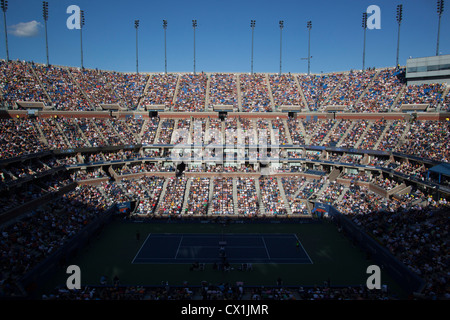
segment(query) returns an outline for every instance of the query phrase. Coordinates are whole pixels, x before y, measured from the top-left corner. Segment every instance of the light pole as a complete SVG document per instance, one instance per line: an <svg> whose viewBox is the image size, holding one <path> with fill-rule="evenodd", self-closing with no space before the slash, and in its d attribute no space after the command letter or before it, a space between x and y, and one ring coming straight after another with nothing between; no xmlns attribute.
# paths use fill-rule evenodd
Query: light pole
<svg viewBox="0 0 450 320"><path fill-rule="evenodd" d="M438 0L437 3L437 12L439 17L438 28L437 45L436 52L436 56L440 55L439 54L439 46L440 30L441 18L444 8L444 0Z"/></svg>
<svg viewBox="0 0 450 320"><path fill-rule="evenodd" d="M85 24L85 19L84 12L82 9L80 12L80 40L81 58L81 68L84 69L83 58L83 53L82 36L82 31L83 27Z"/></svg>
<svg viewBox="0 0 450 320"><path fill-rule="evenodd" d="M366 70L365 69L365 54L366 38L367 20L367 13L365 12L363 12L362 25L362 26L364 30L364 36L363 53L363 60L362 71Z"/></svg>
<svg viewBox="0 0 450 320"><path fill-rule="evenodd" d="M400 33L400 27L402 20L402 4L399 4L397 7L397 14L396 19L398 23L398 35L397 50L396 63L396 67L400 66L399 65L399 51Z"/></svg>
<svg viewBox="0 0 450 320"><path fill-rule="evenodd" d="M279 75L283 74L282 73L282 30L284 26L284 21L282 20L279 21L280 33L280 68Z"/></svg>
<svg viewBox="0 0 450 320"><path fill-rule="evenodd" d="M1 7L3 12L4 22L5 37L6 47L6 53L7 61L9 61L9 54L8 45L7 30L6 17L6 13L8 5L8 1L6 0L1 0Z"/></svg>
<svg viewBox="0 0 450 320"><path fill-rule="evenodd" d="M47 26L48 14L48 3L47 1L43 1L43 16L45 28L45 32L46 48L46 54L47 66L49 66L49 61L48 44Z"/></svg>
<svg viewBox="0 0 450 320"><path fill-rule="evenodd" d="M196 74L196 70L195 66L196 68L195 52L195 30L197 26L197 20L192 20L192 24L194 33L194 75Z"/></svg>
<svg viewBox="0 0 450 320"><path fill-rule="evenodd" d="M312 22L310 21L307 22L308 36L308 59L307 57L308 61L308 75L310 75L310 57L311 59L310 50L310 34L312 27Z"/></svg>
<svg viewBox="0 0 450 320"><path fill-rule="evenodd" d="M135 20L134 23L135 23L136 35L136 74L138 74L138 34L139 20Z"/></svg>
<svg viewBox="0 0 450 320"><path fill-rule="evenodd" d="M251 48L251 74L253 74L253 50L254 36L255 21L256 22L255 20L251 20L252 37Z"/></svg>
<svg viewBox="0 0 450 320"><path fill-rule="evenodd" d="M168 20L163 20L164 37L164 41L165 55L165 74L167 74L167 54L166 37L167 21Z"/></svg>

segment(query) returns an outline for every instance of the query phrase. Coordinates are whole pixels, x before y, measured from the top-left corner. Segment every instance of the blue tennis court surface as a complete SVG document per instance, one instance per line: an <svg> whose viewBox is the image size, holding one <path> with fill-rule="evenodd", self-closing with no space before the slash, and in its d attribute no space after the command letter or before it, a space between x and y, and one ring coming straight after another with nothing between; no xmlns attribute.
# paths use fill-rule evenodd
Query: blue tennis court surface
<svg viewBox="0 0 450 320"><path fill-rule="evenodd" d="M172 263L191 263L195 262L204 263L212 263L220 261L224 255L229 263L266 263L289 264L312 264L311 260L295 234L149 234L131 263L138 264Z"/></svg>

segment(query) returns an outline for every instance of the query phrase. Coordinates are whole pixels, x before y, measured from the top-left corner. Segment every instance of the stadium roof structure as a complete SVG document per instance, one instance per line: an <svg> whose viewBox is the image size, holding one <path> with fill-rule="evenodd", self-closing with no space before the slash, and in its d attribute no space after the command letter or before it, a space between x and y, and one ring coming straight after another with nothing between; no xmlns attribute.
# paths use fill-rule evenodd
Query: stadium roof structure
<svg viewBox="0 0 450 320"><path fill-rule="evenodd" d="M444 175L450 177L450 163L442 163L440 164L435 166L429 169L430 172L436 173L440 175Z"/></svg>

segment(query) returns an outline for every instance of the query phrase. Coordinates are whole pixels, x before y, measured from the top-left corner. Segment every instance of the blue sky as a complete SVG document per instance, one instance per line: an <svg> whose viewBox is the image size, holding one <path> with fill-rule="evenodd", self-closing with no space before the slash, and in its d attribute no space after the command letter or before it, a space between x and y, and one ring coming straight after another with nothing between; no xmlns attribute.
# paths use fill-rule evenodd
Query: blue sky
<svg viewBox="0 0 450 320"><path fill-rule="evenodd" d="M133 21L139 18L139 72L164 72L164 33L161 20L168 20L167 37L167 56L168 72L193 72L193 36L192 19L197 19L196 38L196 72L251 72L251 35L250 20L255 20L253 72L280 72L280 37L279 20L285 21L282 36L282 72L307 73L307 61L300 58L307 57L308 32L306 25L308 20L312 20L311 41L311 73L343 71L362 68L363 39L362 14L370 4L381 8L381 29L367 30L365 66L381 68L395 66L397 38L396 6L403 3L403 21L401 25L400 52L400 64L404 65L408 57L435 56L437 39L438 19L435 0L338 0L334 1L316 0L312 1L290 0L174 0L155 1L134 0L121 1L113 0L49 0L48 32L50 64L80 67L80 30L69 30L65 24L69 16L66 12L68 5L78 5L85 13L86 23L83 29L84 67L125 72L136 72L135 30ZM45 44L41 0L9 0L6 14L10 59L46 63ZM447 0L441 23L440 54L450 54L450 1ZM3 18L1 16L0 58L6 58ZM18 35L24 26L29 26L22 34Z"/></svg>

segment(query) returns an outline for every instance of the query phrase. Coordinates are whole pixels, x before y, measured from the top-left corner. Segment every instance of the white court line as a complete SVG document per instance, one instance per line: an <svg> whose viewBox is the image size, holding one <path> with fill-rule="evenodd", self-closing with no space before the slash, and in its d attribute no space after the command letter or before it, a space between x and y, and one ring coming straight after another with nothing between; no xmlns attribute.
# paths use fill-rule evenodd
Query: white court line
<svg viewBox="0 0 450 320"><path fill-rule="evenodd" d="M295 237L300 244L300 246L301 246L303 250L306 254L311 263L312 265L313 263L313 261L312 260L305 249L304 248L301 242L298 238L296 234L295 235L294 233Z"/></svg>
<svg viewBox="0 0 450 320"><path fill-rule="evenodd" d="M135 256L132 262L132 264L133 264L136 258L139 254L143 247L147 241L151 234L152 233L148 234L148 235L141 247Z"/></svg>
<svg viewBox="0 0 450 320"><path fill-rule="evenodd" d="M265 247L263 246L227 246L224 248L241 249L239 248L248 249L261 249ZM195 245L188 245L186 246L180 246L180 248L201 248L212 249L210 248L216 249L219 247L217 246L213 246Z"/></svg>
<svg viewBox="0 0 450 320"><path fill-rule="evenodd" d="M240 263L239 261L251 262L261 264L267 264L276 263L286 265L311 264L311 262L307 262L305 258L278 258L274 259L270 262L260 262L265 259L258 258L238 258L236 259L231 259L229 263ZM136 262L133 264L167 264L169 260L175 261L181 259L179 258L141 258L138 260L142 262ZM181 264L191 263L193 261L200 260L197 258L180 258L185 261L180 263ZM217 261L217 258L208 258L204 257L206 258L201 258L202 261ZM293 262L282 262L284 261L295 261Z"/></svg>
<svg viewBox="0 0 450 320"><path fill-rule="evenodd" d="M264 244L265 249L269 260L271 260L268 250L268 249L265 242L263 235L261 238Z"/></svg>
<svg viewBox="0 0 450 320"><path fill-rule="evenodd" d="M181 243L183 239L183 234L180 239L179 245L175 255L174 259L176 259L180 248L181 247Z"/></svg>

